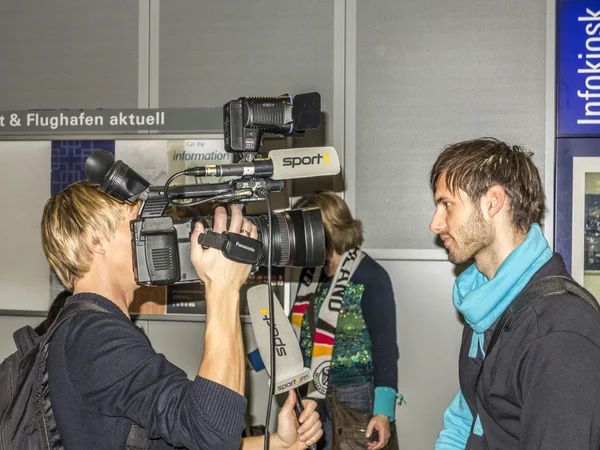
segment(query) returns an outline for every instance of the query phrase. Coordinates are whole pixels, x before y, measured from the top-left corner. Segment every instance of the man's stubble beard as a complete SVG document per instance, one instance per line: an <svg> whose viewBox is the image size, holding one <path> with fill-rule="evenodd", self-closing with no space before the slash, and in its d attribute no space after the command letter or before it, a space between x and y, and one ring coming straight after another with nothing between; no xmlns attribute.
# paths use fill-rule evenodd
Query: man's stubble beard
<svg viewBox="0 0 600 450"><path fill-rule="evenodd" d="M490 245L494 239L494 231L491 225L484 218L480 210L476 207L472 214L459 228L457 232L450 235L454 242L454 249L449 252L449 261L455 264L462 264L473 259L476 254L484 248Z"/></svg>

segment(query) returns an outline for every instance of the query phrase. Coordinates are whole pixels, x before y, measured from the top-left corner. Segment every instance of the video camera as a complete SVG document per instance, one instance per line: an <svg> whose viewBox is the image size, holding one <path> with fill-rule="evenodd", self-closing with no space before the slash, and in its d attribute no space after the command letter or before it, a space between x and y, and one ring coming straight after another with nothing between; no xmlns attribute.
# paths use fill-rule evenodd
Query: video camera
<svg viewBox="0 0 600 450"><path fill-rule="evenodd" d="M121 161L115 161L112 153L102 150L95 151L86 159L85 172L91 184L99 185L100 190L113 198L130 203L141 202L138 217L131 222L134 270L137 283L152 286L179 284L200 281L189 257L191 248L190 236L197 221L201 221L208 231L200 235L199 241L203 246L219 248L228 259L259 266L267 266L270 257L272 266L316 267L325 263L325 235L320 209L307 208L264 215L245 217L258 228L258 240L234 233L215 233L210 230L211 217L204 216L183 220L175 220L164 212L169 204L187 207L209 202L239 202L268 201L269 193L283 191L286 179L331 175L339 173L340 167L336 151L331 147L319 147L277 150L271 151L267 158L253 158L262 142L262 132L268 132L286 136L320 126L320 97L318 93L296 95L294 103L291 96L255 99L242 98L228 103L224 106L225 151L251 153L245 162L235 164L211 165L192 168L173 174L164 186L152 186L142 177ZM199 184L171 186L172 181L181 176L219 176L238 177L225 183ZM192 203L182 203L186 200L193 199Z"/></svg>

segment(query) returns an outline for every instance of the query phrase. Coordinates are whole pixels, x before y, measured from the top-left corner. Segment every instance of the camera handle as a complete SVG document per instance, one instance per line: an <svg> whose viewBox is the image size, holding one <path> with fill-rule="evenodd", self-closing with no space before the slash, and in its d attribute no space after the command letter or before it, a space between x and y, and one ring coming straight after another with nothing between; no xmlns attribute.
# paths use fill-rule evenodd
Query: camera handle
<svg viewBox="0 0 600 450"><path fill-rule="evenodd" d="M209 230L198 237L198 243L205 248L212 247L221 250L225 257L231 260L242 263L256 265L260 259L262 252L263 246L260 241L235 233L224 232L220 234Z"/></svg>

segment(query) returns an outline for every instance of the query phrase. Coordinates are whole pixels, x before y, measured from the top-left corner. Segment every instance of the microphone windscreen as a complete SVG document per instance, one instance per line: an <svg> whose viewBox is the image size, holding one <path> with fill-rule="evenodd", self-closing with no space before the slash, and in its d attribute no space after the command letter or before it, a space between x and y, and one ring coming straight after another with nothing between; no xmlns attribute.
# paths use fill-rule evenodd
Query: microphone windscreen
<svg viewBox="0 0 600 450"><path fill-rule="evenodd" d="M300 94L293 96L292 110L293 126L295 130L300 131L311 129L315 129L320 126L321 112L321 99L320 94L316 92L311 92L313 93Z"/></svg>
<svg viewBox="0 0 600 450"><path fill-rule="evenodd" d="M273 173L272 178L275 180L282 180L337 175L340 171L340 164L336 150L332 147L308 147L304 148L300 148L277 150L273 150L267 155L273 162Z"/></svg>
<svg viewBox="0 0 600 450"><path fill-rule="evenodd" d="M274 317L276 380L280 380L298 375L304 368L303 358L296 335L278 299L274 297L274 313L271 314L269 306L267 285L263 284L251 287L247 293L247 300L253 329L257 346L266 368L269 372L270 350L270 326Z"/></svg>

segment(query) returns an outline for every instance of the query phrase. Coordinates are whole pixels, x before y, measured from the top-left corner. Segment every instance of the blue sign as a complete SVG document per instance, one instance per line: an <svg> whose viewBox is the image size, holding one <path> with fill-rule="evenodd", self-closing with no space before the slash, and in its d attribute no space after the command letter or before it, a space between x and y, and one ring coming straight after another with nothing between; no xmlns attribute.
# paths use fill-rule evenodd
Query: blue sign
<svg viewBox="0 0 600 450"><path fill-rule="evenodd" d="M578 135L600 135L600 1L559 0L557 12L558 37L557 42L558 59L557 64L558 89L557 96L557 133L559 137Z"/></svg>
<svg viewBox="0 0 600 450"><path fill-rule="evenodd" d="M111 152L114 157L115 151L115 142L112 140L65 140L63 141L52 141L51 148L51 195L54 195L69 185L76 182L87 179L84 169L86 159L94 150L101 149Z"/></svg>

